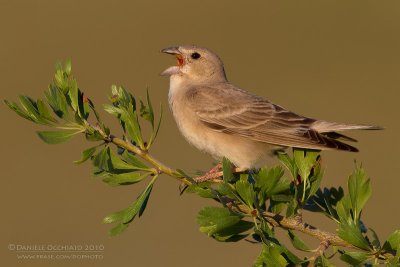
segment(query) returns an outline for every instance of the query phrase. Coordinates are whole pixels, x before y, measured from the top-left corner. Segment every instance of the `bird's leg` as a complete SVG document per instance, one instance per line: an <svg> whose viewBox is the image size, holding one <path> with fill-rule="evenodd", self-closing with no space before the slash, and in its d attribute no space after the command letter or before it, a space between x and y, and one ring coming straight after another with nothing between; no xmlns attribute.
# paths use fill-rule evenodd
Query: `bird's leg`
<svg viewBox="0 0 400 267"><path fill-rule="evenodd" d="M194 181L197 183L204 182L212 180L219 180L218 177L222 176L222 162L220 162L212 168L203 175L201 176L194 177Z"/></svg>
<svg viewBox="0 0 400 267"><path fill-rule="evenodd" d="M222 171L222 162L220 162L212 168L208 171L207 171L205 175L207 175Z"/></svg>
<svg viewBox="0 0 400 267"><path fill-rule="evenodd" d="M194 181L198 183L209 181L216 182L220 182L222 181L219 177L223 176L222 165L222 163L218 163L217 165L210 170L204 175L200 176L194 178ZM233 167L232 170L233 173L242 172L246 170L246 169L235 167Z"/></svg>
<svg viewBox="0 0 400 267"><path fill-rule="evenodd" d="M215 182L219 182L221 180L217 178L221 176L222 176L222 162L219 162L219 163L204 174L205 175L194 177L193 180L197 183L213 180L215 180ZM180 194L182 195L185 190L186 190L188 186L184 183L179 186L179 187Z"/></svg>
<svg viewBox="0 0 400 267"><path fill-rule="evenodd" d="M215 166L203 175L201 176L194 177L193 180L197 183L205 182L209 181L218 183L223 181L219 178L223 176L222 165L221 161ZM244 168L232 167L232 172L235 173L243 172L248 170ZM189 187L185 184L181 184L179 187L180 194L182 195L185 190Z"/></svg>

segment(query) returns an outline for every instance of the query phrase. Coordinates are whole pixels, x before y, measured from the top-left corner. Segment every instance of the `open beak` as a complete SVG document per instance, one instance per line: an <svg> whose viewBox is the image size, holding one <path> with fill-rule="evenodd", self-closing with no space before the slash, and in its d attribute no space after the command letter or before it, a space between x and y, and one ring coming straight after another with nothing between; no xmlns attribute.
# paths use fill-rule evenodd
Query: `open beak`
<svg viewBox="0 0 400 267"><path fill-rule="evenodd" d="M180 67L181 67L186 63L182 54L179 50L179 47L169 47L161 50L161 52L173 55L175 55L175 56L177 60L177 66L174 66L170 67L161 73L160 75L165 76L171 76L171 75L180 73Z"/></svg>
<svg viewBox="0 0 400 267"><path fill-rule="evenodd" d="M169 48L165 48L161 50L161 52L169 54L180 54L179 48L177 47L167 47Z"/></svg>

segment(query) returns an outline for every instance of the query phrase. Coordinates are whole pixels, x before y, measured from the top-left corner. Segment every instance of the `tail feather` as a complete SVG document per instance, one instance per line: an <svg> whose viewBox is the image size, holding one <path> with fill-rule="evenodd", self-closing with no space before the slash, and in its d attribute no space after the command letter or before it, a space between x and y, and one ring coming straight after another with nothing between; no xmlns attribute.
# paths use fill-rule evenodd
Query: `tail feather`
<svg viewBox="0 0 400 267"><path fill-rule="evenodd" d="M339 131L350 130L381 130L384 128L379 126L374 125L356 124L349 124L330 122L318 120L312 124L311 128L321 133L326 133Z"/></svg>
<svg viewBox="0 0 400 267"><path fill-rule="evenodd" d="M359 150L355 147L331 137L327 136L326 134L322 134L315 131L309 131L308 134L314 137L313 139L318 141L318 145L314 147L324 150L325 149L334 149L353 152L358 152Z"/></svg>
<svg viewBox="0 0 400 267"><path fill-rule="evenodd" d="M327 132L325 133L321 133L324 135L332 139L340 139L353 142L357 142L357 140L348 136L341 134L337 132Z"/></svg>

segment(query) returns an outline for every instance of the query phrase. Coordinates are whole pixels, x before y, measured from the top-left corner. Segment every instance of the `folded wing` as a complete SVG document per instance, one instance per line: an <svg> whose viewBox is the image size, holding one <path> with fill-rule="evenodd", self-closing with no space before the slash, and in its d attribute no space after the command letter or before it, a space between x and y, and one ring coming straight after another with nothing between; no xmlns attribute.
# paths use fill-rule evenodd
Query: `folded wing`
<svg viewBox="0 0 400 267"><path fill-rule="evenodd" d="M188 103L195 112L201 122L212 130L228 134L237 135L253 140L282 146L295 147L314 149L336 149L350 151L358 151L356 148L327 136L312 128L313 124L319 121L313 119L307 118L286 110L279 106L227 83L223 83L213 87L206 86L193 88L188 92L187 97Z"/></svg>

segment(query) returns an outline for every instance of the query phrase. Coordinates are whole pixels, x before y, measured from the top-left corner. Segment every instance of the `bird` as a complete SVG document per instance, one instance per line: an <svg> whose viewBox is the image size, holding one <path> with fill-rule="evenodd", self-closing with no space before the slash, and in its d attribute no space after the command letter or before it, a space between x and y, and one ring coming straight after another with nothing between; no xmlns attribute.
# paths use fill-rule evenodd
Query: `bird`
<svg viewBox="0 0 400 267"><path fill-rule="evenodd" d="M338 150L355 152L359 150L343 141L357 141L338 132L346 130L377 130L383 128L374 125L338 123L301 116L250 92L231 84L226 76L223 62L218 55L206 48L193 45L184 45L165 48L160 51L176 57L177 64L168 68L160 74L164 76L169 76L170 82L169 86L168 101L174 118L180 131L188 142L200 150L212 155L215 159L220 160L225 157L238 168L245 169L257 169L262 167L271 156L272 152L290 147L317 150Z"/></svg>

